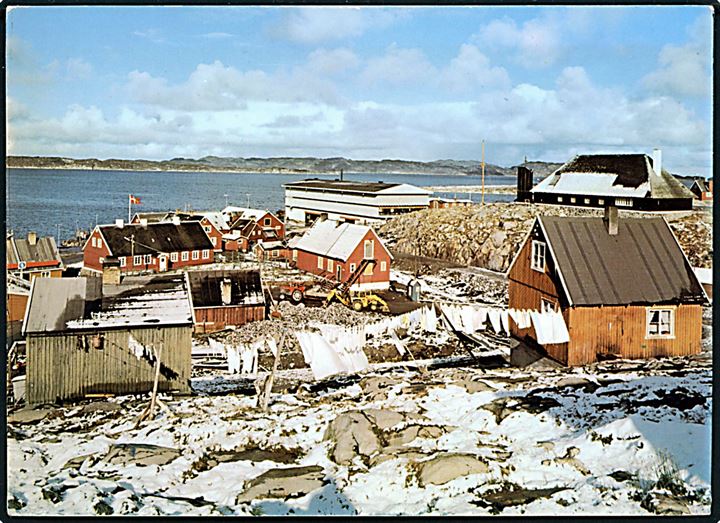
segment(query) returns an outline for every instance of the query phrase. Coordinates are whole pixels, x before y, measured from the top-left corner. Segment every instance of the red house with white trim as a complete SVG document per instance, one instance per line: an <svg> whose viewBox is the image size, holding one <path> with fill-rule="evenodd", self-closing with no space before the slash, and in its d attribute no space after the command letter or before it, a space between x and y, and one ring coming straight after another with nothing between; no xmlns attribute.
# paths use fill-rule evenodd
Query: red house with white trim
<svg viewBox="0 0 720 523"><path fill-rule="evenodd" d="M285 225L279 218L269 211L256 209L228 206L221 213L229 225L230 231L224 235L225 243L224 250L239 250L245 252L250 251L253 246L259 242L271 242L285 239Z"/></svg>
<svg viewBox="0 0 720 523"><path fill-rule="evenodd" d="M123 224L121 219L114 225L104 225L96 226L83 248L84 268L102 273L104 259L113 258L118 259L121 272L128 273L146 271L163 272L189 266L214 263L213 246L199 221L182 222L178 221L141 224Z"/></svg>
<svg viewBox="0 0 720 523"><path fill-rule="evenodd" d="M199 221L209 238L214 247L214 252L220 252L223 250L222 243L223 233L230 229L222 214L218 212L174 212L160 213L150 212L148 213L136 213L131 222L132 224L153 223L171 221L176 217L183 221Z"/></svg>
<svg viewBox="0 0 720 523"><path fill-rule="evenodd" d="M393 257L371 227L346 222L342 223L329 220L317 221L303 236L290 240L291 257L297 268L338 282L345 282L365 258L376 262L368 265L351 290L383 290L389 288L390 276L390 268Z"/></svg>

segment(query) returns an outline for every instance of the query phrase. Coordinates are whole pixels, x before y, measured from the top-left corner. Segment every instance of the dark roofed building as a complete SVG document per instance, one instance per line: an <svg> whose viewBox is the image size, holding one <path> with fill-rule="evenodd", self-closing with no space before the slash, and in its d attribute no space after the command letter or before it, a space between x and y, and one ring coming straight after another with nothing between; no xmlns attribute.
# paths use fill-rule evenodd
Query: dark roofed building
<svg viewBox="0 0 720 523"><path fill-rule="evenodd" d="M541 311L548 307L561 311L570 333L570 342L544 346L550 357L569 365L580 365L593 362L603 356L638 358L695 354L700 351L702 307L708 303L707 297L691 266L664 218L617 219L617 209L609 209L605 218L538 217L509 270L509 308ZM521 339L536 340L534 328L521 329L512 321L511 326L512 333Z"/></svg>
<svg viewBox="0 0 720 523"><path fill-rule="evenodd" d="M26 238L17 238L12 234L6 238L6 269L9 273L21 276L26 279L32 279L38 276L49 277L62 277L63 266L54 237L46 237L38 238L35 232L30 232Z"/></svg>
<svg viewBox="0 0 720 523"><path fill-rule="evenodd" d="M196 327L199 332L211 332L222 329L229 325L240 326L252 321L264 320L266 313L265 299L259 271L219 270L217 271L192 271L188 273L196 321Z"/></svg>
<svg viewBox="0 0 720 523"><path fill-rule="evenodd" d="M692 192L696 199L703 201L711 200L713 199L712 192L712 180L707 180L701 177L675 177L679 182Z"/></svg>
<svg viewBox="0 0 720 523"><path fill-rule="evenodd" d="M530 200L536 203L554 204L603 208L609 206L636 210L653 211L688 210L692 209L692 193L672 175L662 168L662 156L660 151L656 149L652 158L645 154L613 154L579 155L563 165L530 190Z"/></svg>
<svg viewBox="0 0 720 523"><path fill-rule="evenodd" d="M84 247L84 268L100 272L103 268L103 261L109 257L117 258L120 268L123 273L147 271L162 272L187 266L213 263L213 245L199 221L182 222L178 221L141 224L122 224L97 226L91 234Z"/></svg>
<svg viewBox="0 0 720 523"><path fill-rule="evenodd" d="M151 391L156 368L151 354L161 350L159 390L188 392L191 369L191 343L193 324L193 314L186 274L167 275L126 276L119 285L106 285L98 278L37 279L33 282L23 333L26 337L27 363L27 402L32 405L80 399L91 393L125 394Z"/></svg>

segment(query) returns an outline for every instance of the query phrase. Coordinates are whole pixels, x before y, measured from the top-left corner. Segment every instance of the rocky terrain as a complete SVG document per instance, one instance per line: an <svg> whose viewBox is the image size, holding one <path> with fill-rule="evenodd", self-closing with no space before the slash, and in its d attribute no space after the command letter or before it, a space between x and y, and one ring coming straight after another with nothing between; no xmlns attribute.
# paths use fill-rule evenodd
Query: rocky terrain
<svg viewBox="0 0 720 523"><path fill-rule="evenodd" d="M379 229L380 235L387 240L392 251L402 254L441 259L462 265L481 267L496 271L506 271L536 217L541 214L548 216L602 216L602 210L574 208L559 206L512 203L493 203L482 206L457 207L442 209L430 209L395 217ZM705 211L698 211L684 216L670 215L666 217L691 263L694 267L712 267L712 213ZM648 216L648 214L621 211L620 216Z"/></svg>
<svg viewBox="0 0 720 523"><path fill-rule="evenodd" d="M353 160L340 157L334 158L296 158L288 157L266 158L251 158L207 156L199 159L177 158L162 161L115 159L102 160L93 158L80 159L56 157L9 156L6 165L11 168L85 169L106 170L175 171L225 171L230 172L315 174L320 173L337 174L342 170L349 173L456 175L481 175L481 161L471 161L441 160L426 162L387 159L379 160ZM516 177L517 166L502 167L485 163L485 175ZM528 162L526 165L534 170L537 176L545 176L561 165L542 162Z"/></svg>
<svg viewBox="0 0 720 523"><path fill-rule="evenodd" d="M440 368L422 371L410 368L375 369L340 383L336 379L272 396L268 412L257 409L254 394L214 394L224 376L193 379L194 397L162 396L166 407L155 419L135 426L148 399L128 396L70 406L12 412L8 420L8 510L12 516L53 515L491 515L691 515L710 513L710 469L711 355L640 362L614 361L576 369Z"/></svg>

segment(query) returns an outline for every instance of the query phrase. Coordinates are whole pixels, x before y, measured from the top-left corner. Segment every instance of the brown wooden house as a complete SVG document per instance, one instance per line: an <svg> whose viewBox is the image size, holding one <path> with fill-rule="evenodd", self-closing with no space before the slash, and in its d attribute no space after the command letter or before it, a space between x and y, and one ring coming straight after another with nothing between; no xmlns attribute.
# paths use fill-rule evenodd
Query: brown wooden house
<svg viewBox="0 0 720 523"><path fill-rule="evenodd" d="M661 217L617 219L617 209L609 208L605 217L538 217L508 272L510 308L542 311L546 306L561 311L569 332L570 342L545 346L544 350L554 359L567 365L582 365L597 361L600 357L642 358L696 354L701 351L702 306L708 304L708 299L681 248L666 221ZM511 320L511 331L514 336L532 343L537 339L534 328L519 329L515 322Z"/></svg>
<svg viewBox="0 0 720 523"><path fill-rule="evenodd" d="M196 322L196 331L201 332L211 332L222 329L229 325L240 326L253 321L265 320L266 312L265 300L261 283L259 271L221 270L214 271L192 271L188 273Z"/></svg>
<svg viewBox="0 0 720 523"><path fill-rule="evenodd" d="M126 394L151 391L154 379L154 360L150 356L153 347L161 348L159 390L178 390L188 394L191 369L191 341L193 325L193 312L186 274L167 275L126 276L120 285L104 285L101 278L38 278L33 281L23 332L26 337L27 368L26 397L29 405L70 401L92 393Z"/></svg>

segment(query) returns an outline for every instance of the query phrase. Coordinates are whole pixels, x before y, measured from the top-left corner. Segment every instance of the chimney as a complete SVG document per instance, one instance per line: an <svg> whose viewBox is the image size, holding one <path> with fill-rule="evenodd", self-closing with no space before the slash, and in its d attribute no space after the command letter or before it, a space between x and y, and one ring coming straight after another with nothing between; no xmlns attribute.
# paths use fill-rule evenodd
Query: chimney
<svg viewBox="0 0 720 523"><path fill-rule="evenodd" d="M173 216L172 219L172 223L175 225L180 225L180 223L181 221L179 216Z"/></svg>
<svg viewBox="0 0 720 523"><path fill-rule="evenodd" d="M121 272L119 264L119 260L115 258L108 258L103 261L102 266L102 284L118 285L120 284L121 276Z"/></svg>
<svg viewBox="0 0 720 523"><path fill-rule="evenodd" d="M147 218L141 218L140 220L140 224L142 228L147 228L148 222Z"/></svg>
<svg viewBox="0 0 720 523"><path fill-rule="evenodd" d="M115 226L118 228L122 229L124 225L123 219L116 219L115 222Z"/></svg>
<svg viewBox="0 0 720 523"><path fill-rule="evenodd" d="M609 235L613 236L617 235L618 231L618 211L617 207L613 206L607 206L605 210L603 221L606 227L607 231Z"/></svg>
<svg viewBox="0 0 720 523"><path fill-rule="evenodd" d="M37 236L36 232L32 231L28 233L28 243L33 246L37 244Z"/></svg>
<svg viewBox="0 0 720 523"><path fill-rule="evenodd" d="M341 167L340 174L340 181L343 181L344 179L344 171Z"/></svg>
<svg viewBox="0 0 720 523"><path fill-rule="evenodd" d="M220 282L221 298L223 305L229 305L231 302L231 281L229 278L225 278Z"/></svg>
<svg viewBox="0 0 720 523"><path fill-rule="evenodd" d="M653 151L652 161L653 165L653 169L659 177L662 173L662 150L656 147Z"/></svg>

